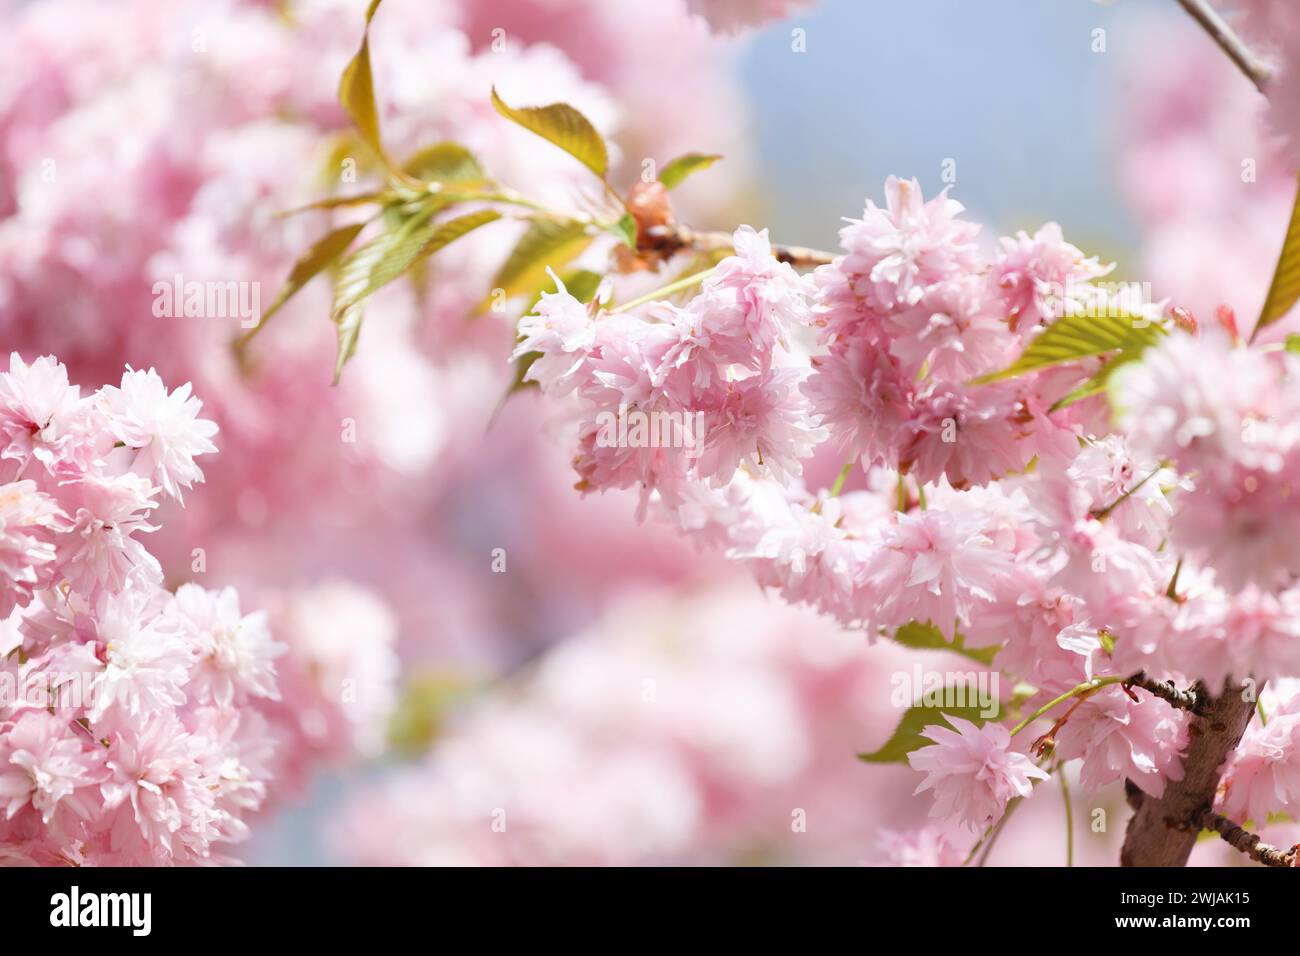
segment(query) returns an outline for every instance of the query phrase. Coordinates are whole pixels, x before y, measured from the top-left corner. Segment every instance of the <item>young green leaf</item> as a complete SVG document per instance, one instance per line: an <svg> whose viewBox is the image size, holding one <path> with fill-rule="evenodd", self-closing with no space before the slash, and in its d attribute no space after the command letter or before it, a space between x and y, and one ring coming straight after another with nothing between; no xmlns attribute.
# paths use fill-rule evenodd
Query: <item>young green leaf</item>
<svg viewBox="0 0 1300 956"><path fill-rule="evenodd" d="M586 117L568 103L557 103L539 107L513 108L506 104L492 88L491 101L499 113L559 147L577 159L603 179L608 171L608 155L605 141Z"/></svg>
<svg viewBox="0 0 1300 956"><path fill-rule="evenodd" d="M673 189L690 175L708 167L724 157L719 154L688 153L669 162L661 171L658 178L661 183L669 189Z"/></svg>
<svg viewBox="0 0 1300 956"><path fill-rule="evenodd" d="M1298 195L1283 246L1266 301L1252 337L1260 330L1284 317L1300 298L1300 195Z"/></svg>
<svg viewBox="0 0 1300 956"><path fill-rule="evenodd" d="M427 751L439 736L450 712L464 695L473 688L468 680L448 673L432 671L415 674L406 684L389 720L388 739L393 748L400 754L414 756Z"/></svg>
<svg viewBox="0 0 1300 956"><path fill-rule="evenodd" d="M355 355L366 304L366 300L361 300L349 305L341 311L336 311L332 319L336 323L337 341L336 361L333 373L333 384L338 385L345 364Z"/></svg>
<svg viewBox="0 0 1300 956"><path fill-rule="evenodd" d="M338 352L335 369L335 383L339 380L343 367L355 352L364 313L365 301L378 290L453 241L486 224L501 218L496 210L482 210L436 224L423 215L412 216L396 229L384 233L364 245L344 260L335 287L333 317L338 333Z"/></svg>
<svg viewBox="0 0 1300 956"><path fill-rule="evenodd" d="M981 725L986 722L979 706L947 707L938 708L919 706L913 706L905 712L890 738L877 751L857 754L859 760L871 763L905 763L908 753L932 743L928 738L921 736L921 732L928 727L937 724L953 729L943 717L950 715L965 719L977 725Z"/></svg>
<svg viewBox="0 0 1300 956"><path fill-rule="evenodd" d="M365 222L347 225L332 231L317 241L293 266L288 277L274 300L262 315L257 325L245 334L242 341L247 342L270 320L279 309L311 279L336 261L346 250L365 226Z"/></svg>
<svg viewBox="0 0 1300 956"><path fill-rule="evenodd" d="M341 77L338 93L339 101L366 143L382 159L385 154L382 146L368 45L368 33L370 25L381 0L371 0L367 12L361 46L345 69Z"/></svg>
<svg viewBox="0 0 1300 956"><path fill-rule="evenodd" d="M394 193L383 191L373 191L360 194L328 197L276 213L277 217L287 217L310 211L330 210L364 205L381 204L392 201L397 197Z"/></svg>
<svg viewBox="0 0 1300 956"><path fill-rule="evenodd" d="M1122 351L1140 354L1143 349L1159 340L1165 332L1163 328L1144 317L1121 312L1083 312L1062 317L1039 333L1029 344L1016 362L1006 369L975 379L972 384L985 384L1076 361L1080 359Z"/></svg>
<svg viewBox="0 0 1300 956"><path fill-rule="evenodd" d="M625 213L615 224L612 231L629 249L636 250L637 242L637 222L630 213Z"/></svg>
<svg viewBox="0 0 1300 956"><path fill-rule="evenodd" d="M1104 393L1108 390L1110 379L1117 369L1127 364L1140 360L1143 351L1129 349L1120 351L1109 356L1101 368L1089 379L1058 400L1048 410L1053 412L1070 406L1089 397Z"/></svg>
<svg viewBox="0 0 1300 956"><path fill-rule="evenodd" d="M921 649L945 650L961 654L984 665L990 665L997 651L997 647L983 648L967 648L961 635L957 634L952 642L946 639L937 627L928 622L924 623L913 621L897 629L894 638L896 642L907 647Z"/></svg>
<svg viewBox="0 0 1300 956"><path fill-rule="evenodd" d="M475 229L501 218L501 214L494 210L484 209L441 222L433 222L419 215L407 220L396 229L379 236L368 245L378 247L374 256L367 254L367 247L360 249L344 267L344 274L356 280L342 301L342 307L368 297L390 282L406 273L412 266ZM364 271L351 271L352 266ZM345 280L340 276L340 287Z"/></svg>
<svg viewBox="0 0 1300 956"><path fill-rule="evenodd" d="M486 311L498 294L507 299L535 291L547 281L546 268L559 270L569 263L589 245L593 237L588 233L586 225L580 222L538 219L529 226L491 282L493 290L479 306L478 313Z"/></svg>
<svg viewBox="0 0 1300 956"><path fill-rule="evenodd" d="M445 141L419 150L404 163L402 168L408 175L427 182L445 182L465 183L486 181L488 177L478 160L468 149L455 142Z"/></svg>

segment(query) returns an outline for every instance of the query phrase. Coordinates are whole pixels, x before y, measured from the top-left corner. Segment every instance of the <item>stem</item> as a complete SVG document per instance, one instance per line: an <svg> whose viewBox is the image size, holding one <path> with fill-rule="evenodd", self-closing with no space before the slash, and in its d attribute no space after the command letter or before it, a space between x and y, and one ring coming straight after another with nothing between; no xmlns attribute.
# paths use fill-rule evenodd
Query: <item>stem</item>
<svg viewBox="0 0 1300 956"><path fill-rule="evenodd" d="M450 203L456 203L473 201L492 202L518 206L544 214L549 218L561 218L560 215L512 190L503 189L495 192L463 193L445 192L438 190L430 190L430 194L443 197ZM581 221L584 217L575 217L563 216Z"/></svg>
<svg viewBox="0 0 1300 956"><path fill-rule="evenodd" d="M1067 867L1073 867L1074 851L1073 817L1071 796L1064 766L1058 766L1057 771L1057 776L1061 785L1064 804L1067 836Z"/></svg>
<svg viewBox="0 0 1300 956"><path fill-rule="evenodd" d="M1101 678L1095 678L1091 681L1082 683L1055 698L1021 721L1011 731L1012 738L1034 721L1059 704L1074 697L1082 695L1088 695L1106 686L1126 682L1127 678L1113 676Z"/></svg>
<svg viewBox="0 0 1300 956"><path fill-rule="evenodd" d="M829 491L829 497L838 497L853 467L854 462L851 460L844 464L830 490Z"/></svg>
<svg viewBox="0 0 1300 956"><path fill-rule="evenodd" d="M1101 521L1138 491L1149 481L1163 470L1165 466L1163 461L1157 468L1143 478L1134 486L1121 494L1115 501L1101 509L1091 513L1092 518Z"/></svg>
<svg viewBox="0 0 1300 956"><path fill-rule="evenodd" d="M1270 74L1269 68L1246 44L1211 5L1207 0L1177 0L1183 9L1197 22L1262 93L1266 93Z"/></svg>
<svg viewBox="0 0 1300 956"><path fill-rule="evenodd" d="M1293 846L1286 851L1261 841L1260 837L1245 830L1233 821L1207 808L1198 815L1196 822L1204 829L1218 833L1223 840L1252 859L1267 866L1276 867L1291 867L1295 865L1297 851L1300 846Z"/></svg>
<svg viewBox="0 0 1300 956"><path fill-rule="evenodd" d="M692 287L704 281L709 275L713 273L716 267L712 267L678 279L652 292L622 304L610 311L614 313L621 313Z"/></svg>
<svg viewBox="0 0 1300 956"><path fill-rule="evenodd" d="M1008 804L1001 818L989 827L972 848L963 862L963 866L969 866L983 847L983 852L975 866L982 867L986 860L998 835L1013 811L1025 799L1021 797L1015 797Z"/></svg>

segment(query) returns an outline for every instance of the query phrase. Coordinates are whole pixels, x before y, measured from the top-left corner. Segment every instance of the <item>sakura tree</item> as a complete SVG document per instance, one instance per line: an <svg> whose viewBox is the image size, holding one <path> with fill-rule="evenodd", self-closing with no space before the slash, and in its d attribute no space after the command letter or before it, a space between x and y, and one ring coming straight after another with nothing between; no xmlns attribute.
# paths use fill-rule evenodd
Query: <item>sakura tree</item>
<svg viewBox="0 0 1300 956"><path fill-rule="evenodd" d="M750 570L762 586L868 639L959 652L1008 679L995 717L951 707L909 709L891 740L864 759L906 761L950 831L898 837L950 861L982 861L1016 808L1071 763L1087 793L1122 785L1133 810L1120 859L1124 865L1183 865L1203 829L1265 865L1294 866L1298 851L1264 844L1246 825L1293 812L1300 795L1300 494L1300 339L1274 335L1300 295L1300 218L1294 218L1260 316L1246 327L1227 306L1198 316L1174 301L1151 301L1140 286L1107 279L1115 268L1069 243L1055 224L988 242L948 192L926 198L916 180L894 178L843 230L833 252L785 246L747 225L725 234L696 231L675 217L670 190L722 157L688 152L621 190L610 179L609 148L592 123L570 104L514 106L492 91L495 111L573 156L592 176L578 210L565 209L500 182L460 143L434 142L401 161L390 158L375 105L370 44L365 38L340 81L340 100L383 172L369 191L321 199L316 208L376 207L383 216L339 225L302 256L267 318L317 274L333 268L338 377L359 347L365 300L469 233L519 219L523 231L482 299L481 312L518 315L514 392L537 388L548 416L566 422L580 494L635 489L642 519L661 521ZM1300 38L1282 3L1235 3L1259 56L1207 2L1181 3L1272 101L1277 131L1300 142L1288 94ZM803 465L832 448L844 466L830 487L808 487ZM727 11L712 11L725 29L738 25ZM239 348L255 350L254 329Z"/></svg>

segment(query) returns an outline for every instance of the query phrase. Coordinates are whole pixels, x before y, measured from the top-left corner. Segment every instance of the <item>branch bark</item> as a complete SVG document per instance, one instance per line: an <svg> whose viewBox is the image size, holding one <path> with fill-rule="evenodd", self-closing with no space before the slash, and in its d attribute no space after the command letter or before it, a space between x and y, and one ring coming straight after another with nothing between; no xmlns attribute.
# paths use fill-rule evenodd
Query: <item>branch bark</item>
<svg viewBox="0 0 1300 956"><path fill-rule="evenodd" d="M1266 93L1270 72L1268 66L1258 57L1226 22L1207 0L1177 0L1184 9L1210 36L1262 93Z"/></svg>
<svg viewBox="0 0 1300 956"><path fill-rule="evenodd" d="M687 248L701 252L730 251L733 247L733 234L722 232L697 231L683 225L673 223L648 228L638 236L638 252L666 258ZM772 251L774 258L798 268L812 268L830 263L837 257L836 253L800 246L772 243Z"/></svg>
<svg viewBox="0 0 1300 956"><path fill-rule="evenodd" d="M1126 687L1139 687L1164 700L1172 706L1204 715L1208 705L1208 701L1203 692L1203 685L1199 684L1190 689L1185 690L1177 688L1172 681L1158 681L1146 676L1143 672L1139 672L1126 682Z"/></svg>
<svg viewBox="0 0 1300 956"><path fill-rule="evenodd" d="M1201 814L1198 823L1201 828L1214 831L1227 843L1254 860L1266 866L1277 867L1294 867L1296 863L1296 855L1300 846L1294 846L1286 850L1264 843L1258 835L1249 832L1233 821L1206 808Z"/></svg>
<svg viewBox="0 0 1300 956"><path fill-rule="evenodd" d="M1254 712L1254 701L1245 695L1241 686L1229 685L1219 697L1209 697L1200 686L1196 691L1205 701L1204 707L1193 713L1189 727L1189 746L1183 765L1184 775L1182 781L1169 781L1161 798L1141 794L1134 814L1129 821L1119 861L1125 867L1185 866L1203 824L1203 815L1210 809L1220 779L1222 764L1239 742Z"/></svg>

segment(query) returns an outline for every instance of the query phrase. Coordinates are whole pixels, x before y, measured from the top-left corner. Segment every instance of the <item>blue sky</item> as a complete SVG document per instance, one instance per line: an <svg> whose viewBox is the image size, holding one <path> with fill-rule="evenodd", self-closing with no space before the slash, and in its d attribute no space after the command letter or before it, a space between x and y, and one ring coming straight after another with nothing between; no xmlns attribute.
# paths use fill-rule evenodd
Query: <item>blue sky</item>
<svg viewBox="0 0 1300 956"><path fill-rule="evenodd" d="M767 184L768 224L785 242L831 244L841 216L859 214L865 196L878 199L887 174L917 176L928 195L941 187L941 163L955 159L957 179L953 192L980 219L1005 231L1056 219L1075 240L1116 252L1132 246L1135 234L1112 176L1107 116L1124 107L1116 76L1123 61L1138 54L1152 18L1133 15L1152 0L1126 0L1112 5L1086 0L822 0L806 14L771 26L749 42L740 65L751 100L762 181ZM791 29L806 29L807 53L791 52ZM1092 51L1096 29L1105 30L1106 52Z"/></svg>

